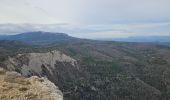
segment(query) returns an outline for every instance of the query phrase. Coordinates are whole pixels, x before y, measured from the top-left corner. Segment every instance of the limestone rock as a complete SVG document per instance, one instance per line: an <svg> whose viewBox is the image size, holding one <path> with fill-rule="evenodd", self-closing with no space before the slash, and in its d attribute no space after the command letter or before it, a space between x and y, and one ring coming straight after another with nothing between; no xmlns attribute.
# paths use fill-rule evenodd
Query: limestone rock
<svg viewBox="0 0 170 100"><path fill-rule="evenodd" d="M54 50L54 51L43 53L36 53L20 54L16 55L18 56L13 57L9 57L9 58L5 63L5 64L7 68L7 70L14 71L16 71L20 73L25 76L30 75L31 77L32 73L35 73L39 75L42 73L42 66L46 66L46 67L51 74L53 74L52 72L55 68L56 62L59 62L68 63L72 66L77 67L76 64L77 66L77 61L69 56L68 56L64 54L59 51Z"/></svg>
<svg viewBox="0 0 170 100"><path fill-rule="evenodd" d="M33 76L29 78L26 78L15 72L7 72L3 70L0 69L0 100L63 100L63 95L61 91L51 82L46 78L40 78L36 76Z"/></svg>

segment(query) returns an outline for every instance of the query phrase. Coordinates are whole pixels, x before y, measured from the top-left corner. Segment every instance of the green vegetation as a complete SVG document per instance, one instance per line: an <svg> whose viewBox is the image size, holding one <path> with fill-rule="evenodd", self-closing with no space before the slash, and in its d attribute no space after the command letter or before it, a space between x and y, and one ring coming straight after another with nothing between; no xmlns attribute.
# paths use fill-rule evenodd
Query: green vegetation
<svg viewBox="0 0 170 100"><path fill-rule="evenodd" d="M170 54L169 48L164 46L160 46L152 44L131 43L103 42L87 41L63 43L54 43L50 45L37 45L39 46L31 45L27 45L20 42L12 41L0 41L0 56L1 62L7 58L7 56L14 56L19 53L38 52L45 52L54 50L58 50L74 58L78 61L78 69L75 67L67 63L56 62L56 65L52 76L46 67L43 67L43 75L45 75L61 89L64 94L64 99L67 100L168 100L170 96L169 93L169 86L168 84L170 76L170 70L169 66L170 64L169 60ZM16 68L16 72L20 72L20 68ZM165 50L167 52L161 52Z"/></svg>

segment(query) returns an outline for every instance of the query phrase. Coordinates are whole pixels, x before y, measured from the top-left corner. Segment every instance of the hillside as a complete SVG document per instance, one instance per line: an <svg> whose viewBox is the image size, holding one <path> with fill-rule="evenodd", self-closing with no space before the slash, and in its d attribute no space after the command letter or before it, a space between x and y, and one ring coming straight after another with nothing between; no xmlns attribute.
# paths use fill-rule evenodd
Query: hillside
<svg viewBox="0 0 170 100"><path fill-rule="evenodd" d="M36 75L41 77L45 76L51 81L55 83L63 93L65 100L95 100L99 99L106 100L114 99L119 100L124 100L128 99L133 100L167 100L169 97L169 84L168 86L169 78L169 65L170 59L168 54L170 54L169 47L159 45L140 43L129 43L107 42L78 42L74 43L69 42L64 44L60 43L44 46L28 48L28 53L19 54L9 58L4 62L2 62L3 68L10 70L14 70L20 73L25 76L29 76Z"/></svg>
<svg viewBox="0 0 170 100"><path fill-rule="evenodd" d="M29 77L35 75L41 77L46 77L56 85L62 92L65 100L118 100L168 100L170 96L169 82L170 70L169 66L170 64L170 48L167 46L155 44L143 43L135 43L113 42L95 41L78 39L76 42L72 41L63 43L59 42L54 43L46 45L31 45L25 44L21 42L7 41L0 41L1 50L1 58L7 58L0 61L0 64L4 69L12 71L16 71L24 76Z"/></svg>

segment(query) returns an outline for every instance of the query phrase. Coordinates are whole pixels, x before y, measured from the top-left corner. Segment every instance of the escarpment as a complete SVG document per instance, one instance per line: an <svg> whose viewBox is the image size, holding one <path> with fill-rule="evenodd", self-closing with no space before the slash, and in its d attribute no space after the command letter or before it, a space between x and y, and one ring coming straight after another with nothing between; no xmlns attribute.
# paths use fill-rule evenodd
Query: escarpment
<svg viewBox="0 0 170 100"><path fill-rule="evenodd" d="M50 51L52 52L42 53L33 53L23 54L19 54L15 57L8 57L10 58L6 61L5 62L6 69L10 70L14 70L21 73L21 74L25 76L29 76L35 74L39 76L45 75L45 68L49 73L47 74L53 74L54 69L56 69L56 68L59 63L63 63L64 66L68 65L73 67L77 67L77 61L74 59L64 54L59 51Z"/></svg>

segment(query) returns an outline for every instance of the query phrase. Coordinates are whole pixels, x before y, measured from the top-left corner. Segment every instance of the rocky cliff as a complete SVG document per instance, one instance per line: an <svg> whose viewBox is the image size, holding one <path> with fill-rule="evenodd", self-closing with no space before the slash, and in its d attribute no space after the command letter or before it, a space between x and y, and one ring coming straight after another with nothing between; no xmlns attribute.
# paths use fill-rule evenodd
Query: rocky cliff
<svg viewBox="0 0 170 100"><path fill-rule="evenodd" d="M69 89L73 86L70 86L70 82L71 82L78 79L77 78L80 76L79 70L79 66L77 61L69 56L65 55L67 54L62 53L59 51L53 50L55 51L36 53L31 53L19 54L15 56L11 57L10 57L5 61L3 65L4 65L3 68L9 71L15 71L19 73L23 76L28 77L34 76L45 77L59 87L63 93L63 94L68 93L70 93L71 90Z"/></svg>
<svg viewBox="0 0 170 100"><path fill-rule="evenodd" d="M63 95L59 89L51 82L46 78L40 78L36 76L33 76L29 78L26 78L22 76L16 72L7 72L2 69L0 69L0 100L63 100Z"/></svg>
<svg viewBox="0 0 170 100"><path fill-rule="evenodd" d="M49 73L47 74L53 74L53 70L55 69L57 63L67 63L74 67L76 67L77 62L76 61L76 60L58 51L50 51L52 52L42 53L33 53L23 54L19 54L15 57L9 57L9 58L5 63L6 69L10 70L14 70L20 73L25 76L27 76L35 74L39 76L43 76L41 75L44 74L44 69L48 70Z"/></svg>

